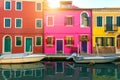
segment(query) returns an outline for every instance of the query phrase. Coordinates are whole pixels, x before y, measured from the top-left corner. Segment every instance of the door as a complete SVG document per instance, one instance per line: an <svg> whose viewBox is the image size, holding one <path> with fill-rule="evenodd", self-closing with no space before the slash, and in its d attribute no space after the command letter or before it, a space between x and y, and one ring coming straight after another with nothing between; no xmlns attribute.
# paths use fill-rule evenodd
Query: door
<svg viewBox="0 0 120 80"><path fill-rule="evenodd" d="M113 30L112 21L112 16L108 16L107 18L106 16L106 31L112 31Z"/></svg>
<svg viewBox="0 0 120 80"><path fill-rule="evenodd" d="M8 36L6 36L4 40L4 52L11 52L11 38Z"/></svg>
<svg viewBox="0 0 120 80"><path fill-rule="evenodd" d="M25 52L32 52L32 38L26 38L25 48Z"/></svg>
<svg viewBox="0 0 120 80"><path fill-rule="evenodd" d="M87 53L87 41L82 41L81 44L81 52L83 53Z"/></svg>
<svg viewBox="0 0 120 80"><path fill-rule="evenodd" d="M118 38L117 41L117 49L120 49L120 38Z"/></svg>
<svg viewBox="0 0 120 80"><path fill-rule="evenodd" d="M63 40L57 40L57 53L63 53Z"/></svg>

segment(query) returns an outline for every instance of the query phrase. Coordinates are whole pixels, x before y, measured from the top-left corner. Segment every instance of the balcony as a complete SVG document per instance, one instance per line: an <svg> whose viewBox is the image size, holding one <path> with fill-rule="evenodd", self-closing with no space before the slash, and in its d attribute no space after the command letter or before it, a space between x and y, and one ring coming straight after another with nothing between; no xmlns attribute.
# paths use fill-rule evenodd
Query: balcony
<svg viewBox="0 0 120 80"><path fill-rule="evenodd" d="M115 24L106 24L105 27L105 32L117 32L118 30L118 26Z"/></svg>

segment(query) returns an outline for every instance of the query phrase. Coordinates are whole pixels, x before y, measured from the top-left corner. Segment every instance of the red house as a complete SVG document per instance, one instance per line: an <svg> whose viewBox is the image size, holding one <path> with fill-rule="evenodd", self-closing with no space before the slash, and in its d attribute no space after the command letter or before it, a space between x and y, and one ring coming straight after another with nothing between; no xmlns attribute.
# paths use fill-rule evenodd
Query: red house
<svg viewBox="0 0 120 80"><path fill-rule="evenodd" d="M43 15L44 9L43 11L44 5L43 7L44 2L42 0L38 2L35 0L29 1L21 0L0 0L0 53L43 53L43 20Z"/></svg>

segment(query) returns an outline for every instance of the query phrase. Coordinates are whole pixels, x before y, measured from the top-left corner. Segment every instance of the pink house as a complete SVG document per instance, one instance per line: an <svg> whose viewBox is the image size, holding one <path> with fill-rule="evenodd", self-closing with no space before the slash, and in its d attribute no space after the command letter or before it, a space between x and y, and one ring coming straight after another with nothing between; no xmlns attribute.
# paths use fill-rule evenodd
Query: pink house
<svg viewBox="0 0 120 80"><path fill-rule="evenodd" d="M45 10L44 17L44 53L47 54L70 54L74 52L79 52L81 55L81 53L86 54L91 54L92 52L92 47L91 42L92 44L91 38L92 32L92 28L90 22L91 24L91 10L89 9L81 9L74 6L72 6L72 1L62 1L61 4L60 8L54 9L49 9Z"/></svg>

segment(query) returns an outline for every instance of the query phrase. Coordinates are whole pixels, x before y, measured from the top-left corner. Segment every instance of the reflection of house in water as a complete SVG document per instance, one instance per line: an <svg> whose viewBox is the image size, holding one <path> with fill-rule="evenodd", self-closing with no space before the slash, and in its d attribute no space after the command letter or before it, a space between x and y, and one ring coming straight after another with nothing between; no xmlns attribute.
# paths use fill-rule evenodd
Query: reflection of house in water
<svg viewBox="0 0 120 80"><path fill-rule="evenodd" d="M117 75L116 78L117 76L117 80L120 80L120 65L119 65L116 71Z"/></svg>
<svg viewBox="0 0 120 80"><path fill-rule="evenodd" d="M100 79L105 80L117 80L117 76L116 78L117 73L116 75L117 67L115 65L107 64L102 65L104 66L94 68L93 71L93 80L102 80Z"/></svg>
<svg viewBox="0 0 120 80"><path fill-rule="evenodd" d="M44 63L46 67L45 72L45 79L43 80L49 80L47 79L52 80L57 80L59 77L59 80L82 80L80 79L88 80L92 80L91 76L92 78L92 69L90 68L84 67L86 68L82 67L76 67L75 69L74 64L74 63L69 62L71 63L67 62L46 62Z"/></svg>
<svg viewBox="0 0 120 80"><path fill-rule="evenodd" d="M41 79L39 80L44 80L44 73L43 75L44 71L44 66L42 65L41 67L41 64L37 64L37 66L34 65L36 64L31 64L31 67L32 65L33 67L34 68L30 67L32 68L28 67L30 66L29 64L19 64L15 65L17 64L9 65L10 64L6 65L3 66L8 66L6 68L2 67L4 68L0 70L0 75L1 73L0 80L25 80L29 79L32 80L36 80ZM15 68L15 66L17 66L20 65L21 67L22 68L18 67L20 68ZM10 66L14 66L14 68L11 67L10 69ZM26 65L27 68L25 68L25 65Z"/></svg>

